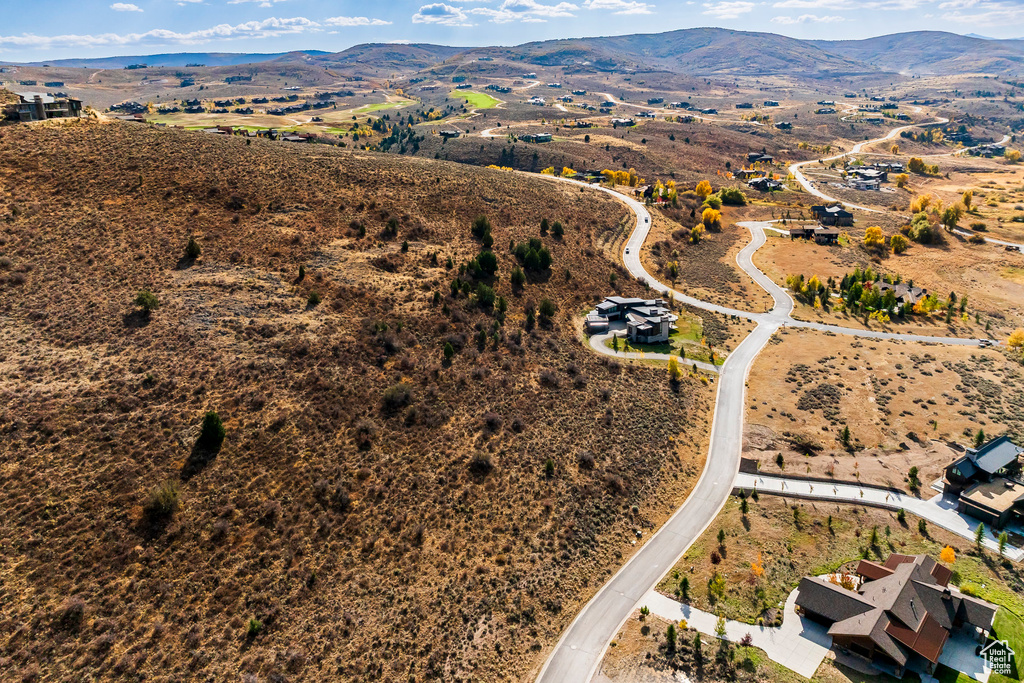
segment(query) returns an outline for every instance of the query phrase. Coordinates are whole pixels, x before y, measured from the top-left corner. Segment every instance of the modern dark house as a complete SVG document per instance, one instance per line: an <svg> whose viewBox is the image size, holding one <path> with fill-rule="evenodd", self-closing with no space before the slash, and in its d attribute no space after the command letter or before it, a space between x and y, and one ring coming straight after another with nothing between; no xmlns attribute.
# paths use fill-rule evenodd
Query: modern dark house
<svg viewBox="0 0 1024 683"><path fill-rule="evenodd" d="M536 143L551 142L553 138L551 133L528 133L521 136L521 139L525 142L532 142Z"/></svg>
<svg viewBox="0 0 1024 683"><path fill-rule="evenodd" d="M82 100L71 98L56 98L47 94L32 92L15 93L19 96L19 102L3 108L7 118L25 122L44 120L55 118L72 118L80 116L82 109Z"/></svg>
<svg viewBox="0 0 1024 683"><path fill-rule="evenodd" d="M1004 435L989 441L976 449L968 449L965 455L946 467L943 479L944 493L958 497L957 509L993 527L1000 528L1012 521L1016 521L1024 510L1024 484L1019 480L1020 466L1019 456L1024 450Z"/></svg>
<svg viewBox="0 0 1024 683"><path fill-rule="evenodd" d="M610 321L626 320L627 336L632 343L653 343L667 341L678 317L671 312L664 300L655 298L650 300L612 296L599 303L587 316L585 320L588 331L592 333L608 331Z"/></svg>
<svg viewBox="0 0 1024 683"><path fill-rule="evenodd" d="M811 211L820 223L825 226L843 226L848 227L854 225L853 214L843 209L839 206L826 207L826 206L817 205L811 207Z"/></svg>
<svg viewBox="0 0 1024 683"><path fill-rule="evenodd" d="M758 177L749 181L747 185L753 189L763 192L780 191L784 189L782 183L773 179L765 177Z"/></svg>
<svg viewBox="0 0 1024 683"><path fill-rule="evenodd" d="M808 239L812 239L817 243L823 245L830 245L838 243L840 232L837 228L828 228L819 226L815 227L790 227L789 232L791 239L799 238Z"/></svg>
<svg viewBox="0 0 1024 683"><path fill-rule="evenodd" d="M855 570L860 585L853 591L820 577L804 577L799 584L796 605L806 617L827 627L834 646L870 661L883 663L896 667L898 677L909 664L932 673L951 635L964 630L983 643L991 629L997 608L988 602L968 596L948 586L953 571L925 555L910 556L892 553L883 564L862 559Z"/></svg>

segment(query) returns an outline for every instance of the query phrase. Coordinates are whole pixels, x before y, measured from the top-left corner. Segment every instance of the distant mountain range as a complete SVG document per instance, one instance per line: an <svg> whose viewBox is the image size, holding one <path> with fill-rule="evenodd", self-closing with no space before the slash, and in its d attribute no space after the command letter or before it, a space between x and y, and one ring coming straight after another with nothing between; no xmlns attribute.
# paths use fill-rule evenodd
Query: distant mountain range
<svg viewBox="0 0 1024 683"><path fill-rule="evenodd" d="M330 54L324 51L306 50L297 52L269 53L175 53L148 55L120 56L100 58L66 59L51 60L27 63L23 66L48 66L78 68L117 69L136 64L145 64L151 67L184 67L190 64L199 64L210 67L221 66L231 66L265 62L291 56L318 56Z"/></svg>
<svg viewBox="0 0 1024 683"><path fill-rule="evenodd" d="M736 31L717 28L695 28L652 34L548 40L507 47L464 48L438 45L377 43L357 45L337 53L311 50L272 54L230 53L185 53L88 59L69 59L35 63L55 66L114 69L140 63L151 66L182 67L187 65L232 66L273 61L311 64L373 75L406 75L443 65L457 67L480 61L520 62L526 65L549 66L578 71L657 70L693 75L768 75L785 73L797 75L831 77L878 74L943 75L974 73L1020 76L1024 71L1024 40L1000 40L935 31L908 32L859 40L801 40L770 33Z"/></svg>

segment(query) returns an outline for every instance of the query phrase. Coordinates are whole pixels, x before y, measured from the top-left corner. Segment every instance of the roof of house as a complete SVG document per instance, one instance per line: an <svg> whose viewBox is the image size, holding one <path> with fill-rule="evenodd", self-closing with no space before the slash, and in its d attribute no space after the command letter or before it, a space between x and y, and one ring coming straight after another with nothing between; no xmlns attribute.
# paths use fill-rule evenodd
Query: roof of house
<svg viewBox="0 0 1024 683"><path fill-rule="evenodd" d="M1024 499L1024 487L1006 479L1000 477L988 482L979 482L961 493L960 498L968 501L974 505L991 511L998 514L1005 512L1010 509L1018 502Z"/></svg>
<svg viewBox="0 0 1024 683"><path fill-rule="evenodd" d="M1024 450L1011 442L1008 436L1004 435L987 442L977 449L968 449L967 454L971 461L980 469L988 473L993 474L1014 461Z"/></svg>
<svg viewBox="0 0 1024 683"><path fill-rule="evenodd" d="M883 565L868 561L860 561L856 570L866 580L857 591L849 591L820 578L806 577L801 580L797 602L802 608L833 621L829 635L869 638L878 648L900 664L905 664L912 651L934 663L940 655L954 623L961 621L989 630L995 614L995 607L985 602L965 595L947 586L953 572L926 555L911 556L892 553Z"/></svg>

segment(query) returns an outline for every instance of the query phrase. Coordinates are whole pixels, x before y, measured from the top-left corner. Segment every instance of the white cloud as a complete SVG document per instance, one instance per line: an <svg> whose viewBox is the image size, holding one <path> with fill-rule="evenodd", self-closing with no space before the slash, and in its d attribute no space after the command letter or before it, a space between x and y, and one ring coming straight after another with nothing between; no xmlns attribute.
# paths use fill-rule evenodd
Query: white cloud
<svg viewBox="0 0 1024 683"><path fill-rule="evenodd" d="M273 4L280 2L284 2L286 0L228 0L228 4L257 3L259 7L267 8L272 7Z"/></svg>
<svg viewBox="0 0 1024 683"><path fill-rule="evenodd" d="M122 12L142 12L144 11L135 4L127 3L115 3L110 5L110 9L115 11Z"/></svg>
<svg viewBox="0 0 1024 683"><path fill-rule="evenodd" d="M703 14L712 16L720 20L737 18L741 15L751 12L755 6L755 3L742 0L731 0L723 2L707 2L703 3L705 10Z"/></svg>
<svg viewBox="0 0 1024 683"><path fill-rule="evenodd" d="M927 0L879 0L864 2L858 2L854 0L781 0L771 5L776 8L791 9L821 9L844 10L887 10L896 11L916 9L926 4Z"/></svg>
<svg viewBox="0 0 1024 683"><path fill-rule="evenodd" d="M633 0L585 0L583 7L589 10L610 10L615 14L652 14L652 10L655 6L644 2L640 2Z"/></svg>
<svg viewBox="0 0 1024 683"><path fill-rule="evenodd" d="M1024 24L1024 5L1017 2L1007 2L995 0L955 0L941 4L939 8L949 10L942 16L946 21L983 26L1019 26Z"/></svg>
<svg viewBox="0 0 1024 683"><path fill-rule="evenodd" d="M791 25L809 23L833 23L845 21L846 19L840 16L820 16L812 14L805 14L797 17L783 16L777 16L770 20L774 23L786 25Z"/></svg>
<svg viewBox="0 0 1024 683"><path fill-rule="evenodd" d="M434 3L421 6L417 12L412 17L412 23L435 24L450 26L471 26L468 20L468 17L461 7L456 7L441 3Z"/></svg>
<svg viewBox="0 0 1024 683"><path fill-rule="evenodd" d="M0 49L9 46L21 47L30 46L42 50L72 46L85 48L136 45L195 45L217 40L264 38L315 31L319 30L320 24L303 17L283 18L273 18L234 25L222 24L209 28L183 33L162 29L156 29L142 33L117 34L111 33L88 35L73 34L52 36L42 36L31 34L8 36L0 35Z"/></svg>
<svg viewBox="0 0 1024 683"><path fill-rule="evenodd" d="M517 21L532 23L542 22L549 18L574 17L573 11L578 10L578 6L568 2L560 2L554 5L541 4L535 0L505 0L497 9L485 8L476 8L469 10L471 13L489 17L492 23L506 23Z"/></svg>
<svg viewBox="0 0 1024 683"><path fill-rule="evenodd" d="M325 19L322 23L328 26L342 26L346 27L369 26L376 26L391 25L392 22L375 18L371 19L366 17L351 17L339 16Z"/></svg>

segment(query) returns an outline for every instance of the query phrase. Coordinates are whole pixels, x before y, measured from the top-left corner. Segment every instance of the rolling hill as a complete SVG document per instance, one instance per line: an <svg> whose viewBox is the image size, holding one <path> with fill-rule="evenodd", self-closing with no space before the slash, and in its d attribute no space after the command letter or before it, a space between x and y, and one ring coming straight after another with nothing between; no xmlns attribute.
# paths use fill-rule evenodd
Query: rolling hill
<svg viewBox="0 0 1024 683"><path fill-rule="evenodd" d="M991 40L937 31L921 31L919 32L895 34L860 40L840 41L806 41L827 52L884 70L906 74L943 75L978 72L1018 74L1024 72L1024 40Z"/></svg>

